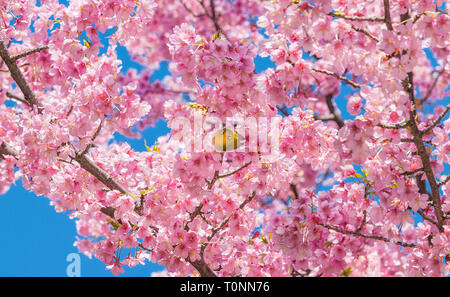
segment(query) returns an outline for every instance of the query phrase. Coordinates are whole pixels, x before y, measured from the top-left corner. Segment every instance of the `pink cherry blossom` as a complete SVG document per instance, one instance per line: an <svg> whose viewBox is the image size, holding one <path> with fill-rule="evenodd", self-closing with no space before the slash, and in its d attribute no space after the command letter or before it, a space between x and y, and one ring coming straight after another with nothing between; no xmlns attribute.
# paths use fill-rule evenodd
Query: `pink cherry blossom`
<svg viewBox="0 0 450 297"><path fill-rule="evenodd" d="M450 185L448 175L450 121L448 117L449 19L441 1L320 1L194 0L72 1L66 6L56 1L19 1L0 1L0 194L6 193L18 178L25 189L48 199L57 212L67 212L75 222L78 235L75 244L81 253L98 259L115 275L148 261L166 266L157 276L442 276L450 272ZM125 142L114 142L116 132L130 138L140 138L144 130L153 128L162 119L171 131L139 152ZM228 128L240 146L218 151L215 142ZM116 49L124 45L132 59L144 67L125 71ZM150 80L163 61L168 63L169 75L159 82ZM272 61L268 69L258 70L260 57ZM222 121L221 126L213 128L212 119ZM240 128L240 118L248 123ZM99 37L108 31L107 39Z"/></svg>

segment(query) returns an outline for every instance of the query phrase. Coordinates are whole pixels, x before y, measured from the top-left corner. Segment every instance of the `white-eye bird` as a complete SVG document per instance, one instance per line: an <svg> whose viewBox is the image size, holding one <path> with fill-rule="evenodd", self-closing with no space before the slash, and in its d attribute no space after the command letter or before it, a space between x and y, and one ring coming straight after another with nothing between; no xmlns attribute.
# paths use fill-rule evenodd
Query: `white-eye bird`
<svg viewBox="0 0 450 297"><path fill-rule="evenodd" d="M237 132L233 130L226 128L224 128L217 131L213 139L212 139L215 149L220 152L236 150L235 149L242 145L245 140L245 138Z"/></svg>

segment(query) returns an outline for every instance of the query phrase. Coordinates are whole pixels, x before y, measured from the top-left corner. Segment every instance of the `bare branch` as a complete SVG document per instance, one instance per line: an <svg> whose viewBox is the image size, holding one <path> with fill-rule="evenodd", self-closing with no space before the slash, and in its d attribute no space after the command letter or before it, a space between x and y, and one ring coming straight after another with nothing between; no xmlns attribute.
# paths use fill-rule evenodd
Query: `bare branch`
<svg viewBox="0 0 450 297"><path fill-rule="evenodd" d="M354 231L345 230L337 227L331 226L326 224L318 223L318 225L319 225L330 230L332 230L340 233L345 234L361 237L368 239L383 241L388 243L392 243L403 247L416 247L416 244L410 243L406 243L399 241L391 241L390 239L380 236L373 235L369 235Z"/></svg>
<svg viewBox="0 0 450 297"><path fill-rule="evenodd" d="M367 215L367 211L365 210L363 210L363 218L358 228L357 228L356 232L360 232L364 226L365 222L366 224Z"/></svg>
<svg viewBox="0 0 450 297"><path fill-rule="evenodd" d="M12 77L24 95L25 100L29 102L32 106L36 105L38 108L38 110L42 110L43 105L41 103L37 98L23 75L23 74L19 67L17 66L16 61L11 58L7 49L3 41L0 40L0 55L7 66L10 72Z"/></svg>
<svg viewBox="0 0 450 297"><path fill-rule="evenodd" d="M36 48L13 56L10 58L14 61L17 61L19 59L35 53L49 49L49 47L47 46L43 46Z"/></svg>
<svg viewBox="0 0 450 297"><path fill-rule="evenodd" d="M230 219L232 215L229 216L219 224L219 226L213 229L209 237L208 236L208 241L211 241L214 236L227 224ZM256 194L256 192L253 192L245 201L241 203L241 204L237 210L242 209L250 202L252 201Z"/></svg>
<svg viewBox="0 0 450 297"><path fill-rule="evenodd" d="M295 184L291 183L290 185L290 189L291 189L294 195L294 199L296 199L296 201L299 197L297 189L297 186Z"/></svg>
<svg viewBox="0 0 450 297"><path fill-rule="evenodd" d="M0 159L3 159L4 157L9 155L14 157L17 159L18 152L17 154L17 152L12 146L5 142L2 142L0 146Z"/></svg>
<svg viewBox="0 0 450 297"><path fill-rule="evenodd" d="M352 25L352 29L356 31L364 34L376 42L379 42L379 40L374 36L370 33L364 29L360 28L357 27Z"/></svg>
<svg viewBox="0 0 450 297"><path fill-rule="evenodd" d="M364 17L352 16L344 15L339 13L335 13L331 12L332 13L327 14L333 17L339 18L352 21L358 21L375 22L384 22L384 18L374 17Z"/></svg>
<svg viewBox="0 0 450 297"><path fill-rule="evenodd" d="M389 0L383 0L384 4L384 20L383 20L386 24L386 26L391 32L393 29L390 13L390 9Z"/></svg>
<svg viewBox="0 0 450 297"><path fill-rule="evenodd" d="M401 175L413 175L424 170L424 168L422 167L414 170L408 171L404 171L406 172L401 173Z"/></svg>
<svg viewBox="0 0 450 297"><path fill-rule="evenodd" d="M286 116L290 116L290 114L289 114L284 106L281 107L277 105L278 106L276 106L279 111L285 116L288 117Z"/></svg>
<svg viewBox="0 0 450 297"><path fill-rule="evenodd" d="M440 77L445 71L445 67L442 67L444 68L440 71L438 73L436 77L433 82L433 83L428 90L426 94L423 98L419 99L422 103L427 101L431 95L432 92L437 84L438 81Z"/></svg>
<svg viewBox="0 0 450 297"><path fill-rule="evenodd" d="M84 169L90 173L111 190L116 190L123 194L131 194L128 190L121 185L113 178L107 173L97 165L96 165L92 159L85 154L77 153L74 159L76 161L79 163L80 167Z"/></svg>
<svg viewBox="0 0 450 297"><path fill-rule="evenodd" d="M233 171L225 174L221 175L218 176L218 179L227 177L232 175L247 167L248 166L253 162L251 161L248 162L244 164L244 165Z"/></svg>
<svg viewBox="0 0 450 297"><path fill-rule="evenodd" d="M6 92L6 96L9 97L9 98L20 102L23 103L28 106L31 107L30 103L24 99L20 97L9 92Z"/></svg>
<svg viewBox="0 0 450 297"><path fill-rule="evenodd" d="M419 209L418 208L417 213L419 213L422 217L423 219L428 221L432 223L437 226L438 225L437 221L428 216L424 214L423 210Z"/></svg>
<svg viewBox="0 0 450 297"><path fill-rule="evenodd" d="M450 175L447 175L445 179L439 182L438 185L439 186L445 185L450 179Z"/></svg>
<svg viewBox="0 0 450 297"><path fill-rule="evenodd" d="M316 68L312 68L312 70L317 72L329 75L334 77L345 82L355 88L361 88L361 85L355 82L350 80L345 77L338 74L337 73L326 70Z"/></svg>
<svg viewBox="0 0 450 297"><path fill-rule="evenodd" d="M188 259L187 261L198 271L201 277L216 277L216 275L212 270L205 262L202 258L202 260L192 261Z"/></svg>
<svg viewBox="0 0 450 297"><path fill-rule="evenodd" d="M181 0L181 2L184 8L191 14L195 17L197 18L205 16L208 16L205 13L201 14L196 14L188 7L187 6L184 2L185 1Z"/></svg>
<svg viewBox="0 0 450 297"><path fill-rule="evenodd" d="M392 129L396 130L406 128L408 127L408 123L397 123L399 124L390 125L378 124L377 126L387 129Z"/></svg>
<svg viewBox="0 0 450 297"><path fill-rule="evenodd" d="M423 135L425 135L432 131L431 130L435 128L446 115L450 109L450 104L448 104L443 112L439 115L437 119L435 119L431 125L422 131L420 133Z"/></svg>
<svg viewBox="0 0 450 297"><path fill-rule="evenodd" d="M344 123L338 112L335 107L332 100L333 98L333 94L331 93L325 96L327 106L330 112L333 117L330 119L336 122L339 128L342 128L344 125Z"/></svg>
<svg viewBox="0 0 450 297"><path fill-rule="evenodd" d="M409 93L410 99L412 103L413 108L410 112L410 119L409 124L410 130L413 136L413 141L417 149L417 154L420 156L425 174L431 189L431 197L437 220L437 226L440 232L444 231L443 227L444 223L444 214L442 209L440 193L439 187L436 181L434 173L431 164L429 155L423 142L422 136L426 133L428 129L432 130L433 125L423 131L420 131L417 125L415 120L416 112L414 105L414 97L413 76L412 72L409 72L407 78L404 80L403 85L404 89ZM439 119L439 121L441 120L440 116L435 122ZM447 112L449 107L447 106Z"/></svg>

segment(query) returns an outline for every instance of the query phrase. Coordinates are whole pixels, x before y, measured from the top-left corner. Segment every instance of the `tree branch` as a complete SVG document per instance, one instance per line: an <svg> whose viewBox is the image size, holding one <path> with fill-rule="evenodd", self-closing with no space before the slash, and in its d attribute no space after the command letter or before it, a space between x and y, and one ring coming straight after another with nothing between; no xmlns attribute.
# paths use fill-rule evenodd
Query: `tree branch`
<svg viewBox="0 0 450 297"><path fill-rule="evenodd" d="M345 15L338 13L334 13L332 12L328 14L330 16L347 20L353 21L357 21L376 22L384 22L385 19L384 18L374 17L365 17L351 16Z"/></svg>
<svg viewBox="0 0 450 297"><path fill-rule="evenodd" d="M216 234L227 224L230 219L232 215L229 216L219 224L219 226L213 229L209 237L208 236L208 241L211 241ZM253 192L245 201L241 203L241 204L237 210L242 209L249 203L252 201L256 194L256 192ZM206 246L207 245L203 246L206 247ZM204 248L201 249L204 250Z"/></svg>
<svg viewBox="0 0 450 297"><path fill-rule="evenodd" d="M364 34L376 42L380 42L379 41L377 38L367 31L361 28L359 28L355 26L352 25L352 29L356 31Z"/></svg>
<svg viewBox="0 0 450 297"><path fill-rule="evenodd" d="M335 107L332 100L333 98L333 94L331 93L325 96L327 106L331 114L327 115L320 115L315 117L316 120L320 120L325 121L331 120L335 121L339 128L339 129L343 127L344 123L338 112Z"/></svg>
<svg viewBox="0 0 450 297"><path fill-rule="evenodd" d="M419 99L422 103L427 101L429 97L430 97L433 90L437 84L438 81L440 77L445 71L445 64L443 68L441 71L439 71L436 77L433 82L433 83L428 90L426 95L423 98Z"/></svg>
<svg viewBox="0 0 450 297"><path fill-rule="evenodd" d="M355 82L350 80L345 77L338 74L337 73L326 70L316 68L312 68L312 70L317 72L329 75L334 77L345 82L353 87L357 89L362 87L361 86L361 85Z"/></svg>
<svg viewBox="0 0 450 297"><path fill-rule="evenodd" d="M389 0L383 0L384 6L384 21L386 24L386 28L387 26L388 30L392 31L393 29L390 13L390 9Z"/></svg>
<svg viewBox="0 0 450 297"><path fill-rule="evenodd" d="M440 232L444 231L443 227L444 223L444 215L442 210L439 186L436 181L427 150L426 149L422 137L424 133L428 128L423 131L420 131L416 123L415 119L416 111L414 107L414 103L415 101L414 97L413 76L412 72L409 72L403 83L403 87L409 94L410 100L413 107L413 110L410 111L410 117L409 124L410 130L413 136L413 141L417 149L417 154L420 156L425 174L431 189L431 196L435 213L437 220L437 226Z"/></svg>
<svg viewBox="0 0 450 297"><path fill-rule="evenodd" d="M410 243L406 243L399 241L392 241L387 238L380 236L373 235L369 235L358 232L346 230L336 227L325 224L319 223L317 224L319 225L330 230L331 230L344 234L356 236L361 237L368 239L370 239L382 241L389 243L393 243L400 246L405 247L416 247L416 244Z"/></svg>
<svg viewBox="0 0 450 297"><path fill-rule="evenodd" d="M13 56L10 58L14 61L17 61L19 59L35 53L49 49L49 47L47 46L43 46L36 48Z"/></svg>
<svg viewBox="0 0 450 297"><path fill-rule="evenodd" d="M440 122L446 115L450 109L450 104L448 104L443 112L439 115L437 119L435 119L431 125L419 133L423 134L421 135L425 135L427 134L440 123Z"/></svg>
<svg viewBox="0 0 450 297"><path fill-rule="evenodd" d="M18 152L17 154L17 152L12 146L5 142L2 142L0 146L0 159L4 159L4 156L8 156L9 155L14 157L17 159Z"/></svg>
<svg viewBox="0 0 450 297"><path fill-rule="evenodd" d="M41 111L43 106L41 102L37 98L28 83L23 75L22 71L20 69L17 65L15 60L10 57L8 50L2 40L0 40L0 55L3 60L7 66L13 79L21 90L24 95L25 100L29 102L33 106L37 106L39 111Z"/></svg>
<svg viewBox="0 0 450 297"><path fill-rule="evenodd" d="M24 99L20 97L9 92L6 92L6 96L9 97L9 98L20 102L23 103L28 106L31 107L30 103Z"/></svg>

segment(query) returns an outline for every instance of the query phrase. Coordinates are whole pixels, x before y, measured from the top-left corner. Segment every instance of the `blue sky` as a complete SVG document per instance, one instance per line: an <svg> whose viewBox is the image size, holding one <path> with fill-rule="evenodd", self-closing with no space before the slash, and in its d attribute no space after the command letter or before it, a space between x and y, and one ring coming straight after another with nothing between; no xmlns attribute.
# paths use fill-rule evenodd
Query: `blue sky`
<svg viewBox="0 0 450 297"><path fill-rule="evenodd" d="M66 214L55 212L53 207L48 204L50 200L42 196L38 197L32 193L24 190L19 179L7 194L0 196L0 227L0 236L1 240L0 252L3 256L0 266L0 276L66 276L66 268L70 263L66 261L67 254L79 252L73 244L77 235L74 220L70 220ZM142 139L128 139L116 133L115 141L126 141L135 149L139 151L145 151L144 139L150 144L155 142L158 136L167 134L169 130L164 122L160 120L155 127L144 131ZM111 272L105 269L105 265L99 260L81 255L81 276L112 276ZM145 266L140 265L131 269L124 267L126 272L120 276L150 276L151 272L163 270L162 266L148 262ZM119 58L123 61L123 72L130 68L136 68L139 72L144 67L131 59L125 48L119 46L117 50ZM342 113L343 119L352 118L346 111L346 95L354 91L350 86L344 85L340 94L335 100ZM256 72L260 72L275 65L267 58L256 57ZM170 75L167 69L167 63L163 62L160 69L154 73L151 79L156 80L162 79L166 75ZM100 35L102 41L107 47L107 37L112 31ZM448 98L443 103L448 104Z"/></svg>

